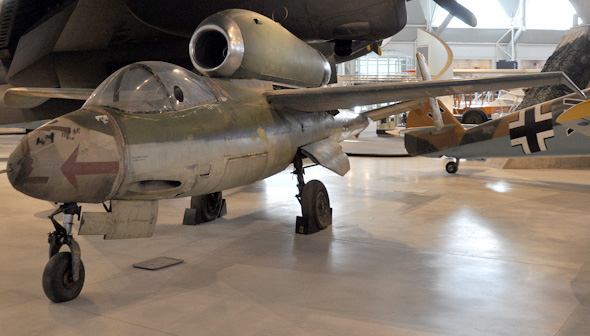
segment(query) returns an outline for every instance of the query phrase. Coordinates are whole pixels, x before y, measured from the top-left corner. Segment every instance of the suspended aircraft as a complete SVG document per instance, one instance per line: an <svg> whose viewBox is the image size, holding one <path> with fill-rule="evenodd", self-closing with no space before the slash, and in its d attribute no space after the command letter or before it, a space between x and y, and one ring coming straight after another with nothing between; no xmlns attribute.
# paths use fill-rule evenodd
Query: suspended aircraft
<svg viewBox="0 0 590 336"><path fill-rule="evenodd" d="M191 224L209 222L223 215L226 209L221 191L255 182L282 171L293 163L302 215L296 219L296 233L311 233L328 227L333 222L329 196L324 184L316 180L304 182L304 157L340 175L346 174L350 168L349 160L338 143L361 132L372 119L380 119L399 111L399 106L381 108L361 114L345 110L359 106L401 100L418 100L441 95L535 85L565 84L574 89L578 88L562 73L548 73L492 78L354 86L328 87L331 68L325 57L270 18L247 10L233 9L220 12L205 19L193 33L188 48L191 61L200 75L174 64L154 61L133 63L115 72L94 90L58 88L12 88L6 92L4 99L13 106L38 106L48 99L86 100L82 108L57 118L24 136L8 159L6 171L10 182L15 189L32 197L61 204L50 217L55 230L49 235L50 257L43 274L43 288L48 298L55 302L69 301L77 297L82 289L85 276L80 247L72 235L75 215L80 219L79 234L101 235L106 239L151 237L155 231L159 199L191 197L191 208L186 210L184 223ZM104 203L105 212L82 212L80 203ZM63 213L63 222L58 222L55 216ZM65 244L70 251L60 251Z"/></svg>
<svg viewBox="0 0 590 336"><path fill-rule="evenodd" d="M406 0L368 0L361 2L350 0L277 0L252 1L238 0L215 1L172 0L4 0L0 6L0 64L0 94L11 87L96 88L105 78L121 67L139 61L164 61L188 68L193 67L186 53L186 46L197 25L207 17L222 10L234 8L248 9L272 18L300 38L322 52L332 65L352 59L373 51L378 52L382 41L403 29L407 22ZM82 106L79 101L52 99L37 107L21 108L0 103L0 125L50 119ZM435 0L443 7L472 26L477 23L473 14L453 0ZM273 48L269 44L263 48Z"/></svg>

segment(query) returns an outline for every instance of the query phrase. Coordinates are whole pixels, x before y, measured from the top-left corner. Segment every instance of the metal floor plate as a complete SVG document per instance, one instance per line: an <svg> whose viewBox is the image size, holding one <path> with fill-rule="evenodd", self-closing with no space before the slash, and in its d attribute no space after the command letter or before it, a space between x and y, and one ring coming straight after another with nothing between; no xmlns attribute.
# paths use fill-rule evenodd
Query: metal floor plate
<svg viewBox="0 0 590 336"><path fill-rule="evenodd" d="M167 257L159 257L138 263L134 264L133 263L133 267L138 268L149 270L157 270L168 267L176 265L184 262L184 260Z"/></svg>

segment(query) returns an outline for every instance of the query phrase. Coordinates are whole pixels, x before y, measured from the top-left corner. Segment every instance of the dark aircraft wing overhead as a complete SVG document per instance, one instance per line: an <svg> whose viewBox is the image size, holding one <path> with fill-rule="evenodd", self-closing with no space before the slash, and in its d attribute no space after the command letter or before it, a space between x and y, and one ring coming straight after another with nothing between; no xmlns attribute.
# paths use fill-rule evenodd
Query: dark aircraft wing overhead
<svg viewBox="0 0 590 336"><path fill-rule="evenodd" d="M296 110L308 112L318 112L339 109L349 109L359 106L409 100L419 100L424 98L474 92L536 86L542 86L564 84L585 98L584 93L562 72L546 72L542 73L489 78L465 79L420 82L412 82L388 84L328 87L305 89L279 90L266 93L267 101L273 106L290 108Z"/></svg>

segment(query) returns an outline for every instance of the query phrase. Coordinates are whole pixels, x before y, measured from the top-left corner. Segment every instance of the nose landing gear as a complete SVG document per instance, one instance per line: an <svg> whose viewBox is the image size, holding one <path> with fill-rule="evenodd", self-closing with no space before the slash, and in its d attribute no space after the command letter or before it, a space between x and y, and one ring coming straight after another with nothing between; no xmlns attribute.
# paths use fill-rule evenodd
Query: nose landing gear
<svg viewBox="0 0 590 336"><path fill-rule="evenodd" d="M297 175L299 194L295 196L300 201L302 212L302 217L297 216L296 225L296 233L305 234L311 234L324 229L331 225L332 221L332 209L330 206L329 196L327 190L322 182L318 180L312 180L307 183L304 182L304 170L302 162L303 157L302 153L298 153L293 162L294 166L294 170L293 174Z"/></svg>
<svg viewBox="0 0 590 336"><path fill-rule="evenodd" d="M49 234L48 240L49 244L49 260L44 270L42 279L43 289L47 297L52 301L57 303L69 301L77 297L81 291L84 283L85 275L84 266L81 259L81 251L79 245L72 236L73 221L74 215L78 215L79 220L82 209L75 203L66 203L61 206L49 216L56 230ZM64 213L63 226L57 222L53 217L60 213ZM59 252L63 245L67 245L71 252Z"/></svg>

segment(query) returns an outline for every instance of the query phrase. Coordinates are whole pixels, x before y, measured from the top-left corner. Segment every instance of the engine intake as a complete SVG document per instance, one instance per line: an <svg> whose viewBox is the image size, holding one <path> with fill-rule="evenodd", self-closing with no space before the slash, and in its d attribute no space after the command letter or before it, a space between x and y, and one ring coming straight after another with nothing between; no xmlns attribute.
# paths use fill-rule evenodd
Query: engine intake
<svg viewBox="0 0 590 336"><path fill-rule="evenodd" d="M190 58L196 69L205 76L213 77L252 78L271 81L283 84L304 87L316 87L325 85L329 82L331 74L330 64L322 54L305 43L292 34L278 23L258 13L239 9L222 11L207 18L197 27L190 41Z"/></svg>

